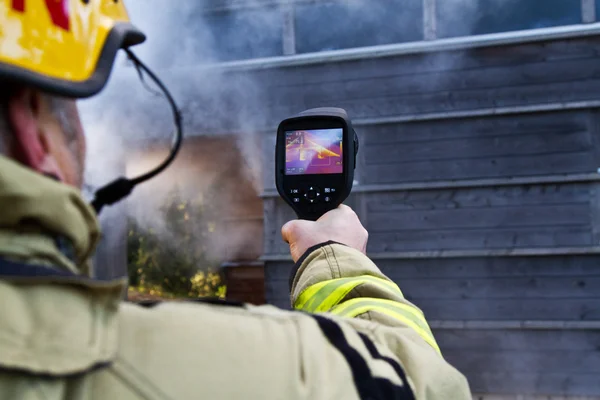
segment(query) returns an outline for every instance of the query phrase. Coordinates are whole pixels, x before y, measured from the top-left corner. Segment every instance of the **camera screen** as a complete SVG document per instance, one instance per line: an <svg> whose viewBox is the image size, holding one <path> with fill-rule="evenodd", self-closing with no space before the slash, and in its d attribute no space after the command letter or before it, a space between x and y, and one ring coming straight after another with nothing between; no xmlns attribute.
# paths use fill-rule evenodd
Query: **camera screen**
<svg viewBox="0 0 600 400"><path fill-rule="evenodd" d="M342 153L343 131L342 127L333 129L305 130L286 131L286 149L285 153L286 161L286 175L323 174L339 174L343 173L343 162Z"/></svg>

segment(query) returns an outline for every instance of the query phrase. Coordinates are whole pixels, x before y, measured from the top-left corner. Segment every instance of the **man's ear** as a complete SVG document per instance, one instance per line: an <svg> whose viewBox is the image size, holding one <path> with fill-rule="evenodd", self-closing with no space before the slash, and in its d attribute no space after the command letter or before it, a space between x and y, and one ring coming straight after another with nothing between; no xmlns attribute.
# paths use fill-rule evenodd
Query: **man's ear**
<svg viewBox="0 0 600 400"><path fill-rule="evenodd" d="M38 91L26 88L19 91L10 99L7 109L7 117L12 130L14 140L12 152L15 159L38 172L63 181L61 171L49 150L49 139L43 121L43 113L48 111L41 93Z"/></svg>

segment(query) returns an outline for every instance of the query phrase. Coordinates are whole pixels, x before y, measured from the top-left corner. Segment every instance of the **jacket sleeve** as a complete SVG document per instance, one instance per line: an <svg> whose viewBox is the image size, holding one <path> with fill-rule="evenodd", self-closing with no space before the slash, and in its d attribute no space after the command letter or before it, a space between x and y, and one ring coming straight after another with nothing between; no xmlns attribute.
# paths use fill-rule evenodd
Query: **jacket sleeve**
<svg viewBox="0 0 600 400"><path fill-rule="evenodd" d="M398 360L402 366L417 398L438 399L466 399L471 397L467 381L461 374L444 360L440 349L431 331L423 313L418 307L405 299L401 290L394 282L387 278L369 258L357 250L332 242L316 246L308 251L296 264L296 269L291 282L291 301L295 310L316 314L323 313L323 316L354 327L360 335L366 334L379 346L386 347Z"/></svg>

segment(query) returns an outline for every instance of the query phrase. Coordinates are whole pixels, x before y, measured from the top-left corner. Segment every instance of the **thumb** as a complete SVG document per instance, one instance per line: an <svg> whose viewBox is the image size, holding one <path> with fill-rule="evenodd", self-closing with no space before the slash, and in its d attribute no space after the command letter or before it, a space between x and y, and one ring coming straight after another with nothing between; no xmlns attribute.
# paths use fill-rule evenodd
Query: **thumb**
<svg viewBox="0 0 600 400"><path fill-rule="evenodd" d="M307 230L314 222L302 220L293 220L288 222L282 227L281 232L283 240L288 244L294 242L301 232Z"/></svg>

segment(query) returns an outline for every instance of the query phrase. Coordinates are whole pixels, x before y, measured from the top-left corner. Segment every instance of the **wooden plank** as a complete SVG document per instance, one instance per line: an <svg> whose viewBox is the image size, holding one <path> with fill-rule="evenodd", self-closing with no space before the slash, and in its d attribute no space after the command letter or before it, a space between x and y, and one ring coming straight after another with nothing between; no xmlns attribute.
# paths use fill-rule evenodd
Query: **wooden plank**
<svg viewBox="0 0 600 400"><path fill-rule="evenodd" d="M496 279L518 277L583 277L598 274L600 262L600 255L581 255L577 256L508 257L431 259L391 260L378 260L377 265L387 276L398 282L402 286L403 279L448 279L481 278ZM293 264L291 260L284 262L267 262L267 280L288 280L289 272Z"/></svg>
<svg viewBox="0 0 600 400"><path fill-rule="evenodd" d="M493 188L474 188L466 190L431 190L409 191L390 193L367 194L368 202L367 211L372 212L389 212L423 210L468 208L522 206L573 204L583 204L589 202L590 189L588 184L565 184L563 185L529 185Z"/></svg>
<svg viewBox="0 0 600 400"><path fill-rule="evenodd" d="M417 93L384 97L380 96L369 98L355 99L351 96L335 100L337 106L346 109L353 118L368 118L420 114L489 108L509 107L534 104L551 103L560 103L595 99L593 94L596 90L600 90L600 79L593 80L532 84L513 87L509 86L500 86L495 88L455 90L432 93ZM298 109L317 107L324 101L320 95L316 98L310 98L299 93L294 97L284 99L274 99L268 102L268 107L273 115L287 115Z"/></svg>
<svg viewBox="0 0 600 400"><path fill-rule="evenodd" d="M397 279L397 282L401 287L406 298L419 304L423 301L434 300L456 300L491 301L509 299L517 297L528 300L545 299L555 300L560 299L600 299L600 275L594 275L582 277L548 277L544 276L540 277L532 275L527 277L503 278L479 278L439 279L432 278L422 279L411 279L405 278ZM285 280L278 281L270 280L277 291L283 291L280 295L284 297L288 296Z"/></svg>
<svg viewBox="0 0 600 400"><path fill-rule="evenodd" d="M453 259L507 257L532 257L565 256L600 255L600 246L579 246L575 247L549 247L524 248L482 249L444 250L410 251L396 252L386 252L382 253L368 252L367 254L370 259L376 262L384 260L388 261L392 260L397 261L423 259ZM266 254L260 257L260 261L265 262L270 262L291 261L290 254L280 254Z"/></svg>
<svg viewBox="0 0 600 400"><path fill-rule="evenodd" d="M433 331L437 341L444 353L448 351L480 352L491 351L538 351L550 351L598 352L600 346L600 331L565 331L549 330L545 331L525 330L487 330L483 329L473 330L434 330Z"/></svg>
<svg viewBox="0 0 600 400"><path fill-rule="evenodd" d="M551 174L561 171L566 174L586 173L596 168L591 152L575 152L573 153L557 153L540 156L534 158L527 156L483 157L478 159L474 158L463 160L420 161L403 164L369 165L364 167L365 184L377 184L449 180L533 176Z"/></svg>
<svg viewBox="0 0 600 400"><path fill-rule="evenodd" d="M366 56L362 59L344 60L333 62L308 64L292 68L292 62L289 67L282 64L277 67L265 69L256 69L247 73L252 73L256 79L271 87L278 87L304 83L308 85L336 81L342 76L349 80L365 78L411 75L416 72L431 73L445 73L459 70L483 68L503 67L507 68L548 61L587 59L595 57L598 53L599 44L595 38L580 37L566 40L552 40L542 43L523 43L507 45L500 47L484 47L464 50L456 49L426 53L403 54L377 58Z"/></svg>
<svg viewBox="0 0 600 400"><path fill-rule="evenodd" d="M424 36L424 40L433 40L437 38L437 23L436 6L437 0L423 0L423 14Z"/></svg>
<svg viewBox="0 0 600 400"><path fill-rule="evenodd" d="M276 199L264 199L264 252L268 254L274 252L276 247L275 241L277 236L277 223L275 217L276 212L275 205Z"/></svg>
<svg viewBox="0 0 600 400"><path fill-rule="evenodd" d="M521 399L525 398L530 399L529 395L542 394L546 394L576 396L596 396L600 395L597 373L580 373L572 374L566 373L526 372L512 372L508 371L500 373L488 373L480 371L466 372L472 392L516 394L522 395ZM453 360L448 360L452 363Z"/></svg>
<svg viewBox="0 0 600 400"><path fill-rule="evenodd" d="M581 320L600 320L600 298L591 299L587 298L555 299L531 299L516 296L511 299L490 299L480 300L462 299L458 300L454 299L420 299L414 303L422 309L428 319L484 319L488 320L525 319L531 320L538 319Z"/></svg>
<svg viewBox="0 0 600 400"><path fill-rule="evenodd" d="M579 152L592 151L592 145L589 141L586 132L549 132L542 135L538 133L532 133L516 136L504 137L470 138L461 140L451 139L445 139L423 143L404 143L393 146L386 144L364 146L366 162L369 165L392 164L405 164L415 161L430 160L434 161L478 158L485 157L501 157L508 154L512 157L521 156L535 157L550 154Z"/></svg>
<svg viewBox="0 0 600 400"><path fill-rule="evenodd" d="M438 72L427 72L416 69L410 74L391 75L350 78L344 75L338 75L336 79L329 82L319 82L315 84L301 83L293 85L280 86L273 94L273 101L278 102L299 94L304 94L304 100L312 101L317 98L322 101L331 102L346 98L351 98L355 100L363 100L375 98L450 91L457 92L464 90L490 90L494 88L505 87L517 88L521 86L541 84L552 84L586 80L592 80L600 78L600 68L594 58L572 60L542 61L534 63L523 63L517 66L503 66L446 71L443 75Z"/></svg>
<svg viewBox="0 0 600 400"><path fill-rule="evenodd" d="M590 185L590 215L592 231L592 243L595 245L600 245L600 184L594 183Z"/></svg>
<svg viewBox="0 0 600 400"><path fill-rule="evenodd" d="M496 228L465 230L450 229L444 230L412 231L377 233L370 233L368 248L369 253L376 253L410 251L484 249L529 248L584 246L593 245L591 228L556 228L548 229L547 227L527 228L518 228L500 229Z"/></svg>
<svg viewBox="0 0 600 400"><path fill-rule="evenodd" d="M558 111L552 112L494 116L436 121L423 121L398 124L386 124L360 127L358 131L362 138L365 137L366 145L379 144L429 143L433 141L454 139L456 140L476 138L521 136L527 134L537 134L543 137L548 133L554 132L567 134L571 132L584 132L590 129L589 123L592 113L588 111Z"/></svg>
<svg viewBox="0 0 600 400"><path fill-rule="evenodd" d="M367 227L368 221L368 213L367 209L368 201L367 197L364 193L360 193L355 194L357 201L356 208L353 209L357 214L359 218L362 225Z"/></svg>
<svg viewBox="0 0 600 400"><path fill-rule="evenodd" d="M473 400L540 400L600 400L600 396L589 396L551 395L528 395L525 397L521 394L516 394L508 395L504 394L488 393L479 393L475 392L471 394Z"/></svg>
<svg viewBox="0 0 600 400"><path fill-rule="evenodd" d="M276 141L276 132L272 132L274 133L262 135L262 151L261 155L263 176L263 184L265 188L275 188L275 163Z"/></svg>
<svg viewBox="0 0 600 400"><path fill-rule="evenodd" d="M488 188L495 187L502 188L515 186L530 185L536 186L541 185L573 184L578 183L594 183L600 181L600 174L596 173L586 173L582 174L559 174L540 176L532 176L488 179L476 179L456 181L454 180L427 182L419 182L403 183L358 185L353 188L353 193L362 193L366 194L403 192L408 191L423 191L441 189L459 189ZM280 197L274 188L266 188L259 197L264 198Z"/></svg>
<svg viewBox="0 0 600 400"><path fill-rule="evenodd" d="M565 246L593 246L588 214L590 201L589 188L584 184L579 185L518 186L493 189L482 188L465 190L429 190L369 195L367 208L369 221L366 228L370 231L369 253L431 250L494 248L523 248ZM555 206L579 216L579 219L555 220L542 210L553 210ZM545 228L546 224L557 225L550 230Z"/></svg>
<svg viewBox="0 0 600 400"><path fill-rule="evenodd" d="M594 244L600 244L600 184L595 182L589 184L590 190L590 216L592 228ZM589 121L590 128L589 131L593 145L594 151L594 159L598 168L596 172L600 176L600 113L598 110L594 110L591 114Z"/></svg>
<svg viewBox="0 0 600 400"><path fill-rule="evenodd" d="M600 320L592 321L571 321L549 320L506 320L498 321L476 320L464 320L460 321L444 320L429 320L429 324L432 329L440 331L447 330L511 330L558 331L600 331Z"/></svg>
<svg viewBox="0 0 600 400"><path fill-rule="evenodd" d="M512 106L491 107L474 109L443 111L427 113L373 117L358 118L353 120L355 127L361 127L378 125L399 124L432 121L447 121L455 119L478 118L512 115L522 115L536 113L550 113L580 110L594 110L600 108L600 101L592 99L562 102L556 101L547 103L527 104L519 104Z"/></svg>
<svg viewBox="0 0 600 400"><path fill-rule="evenodd" d="M217 64L209 64L200 66L200 71L218 69L232 71L266 70L276 68L289 68L327 63L337 63L368 59L372 60L411 55L465 51L485 49L496 51L505 47L532 44L536 45L557 42L561 43L596 37L600 31L597 26L573 25L531 30L507 32L466 37L459 37L438 41L426 41L348 49L344 51L326 51L298 56L257 59Z"/></svg>
<svg viewBox="0 0 600 400"><path fill-rule="evenodd" d="M452 349L443 351L444 357L459 369L471 373L483 371L487 374L503 373L507 372L516 373L526 373L534 371L545 374L561 373L566 374L591 373L600 373L600 351L552 350L512 350L495 348L478 351L465 351L466 349L456 350Z"/></svg>
<svg viewBox="0 0 600 400"><path fill-rule="evenodd" d="M596 4L595 0L581 0L582 20L583 23L591 23L596 22L597 18L596 11Z"/></svg>
<svg viewBox="0 0 600 400"><path fill-rule="evenodd" d="M392 232L400 230L423 229L497 228L516 227L546 227L563 226L578 227L589 226L589 206L585 204L567 204L565 205L543 205L532 207L509 206L492 209L486 208L471 208L448 210L414 210L402 212L372 212L368 214L369 222L368 231L373 233L380 232Z"/></svg>
<svg viewBox="0 0 600 400"><path fill-rule="evenodd" d="M431 259L422 259L398 261L394 260L381 260L376 263L384 274L399 282L403 279L413 278L458 278L465 277L496 278L522 276L559 276L582 277L598 273L598 267L600 260L600 256L583 255L581 256L514 257L482 258L448 259L443 260Z"/></svg>
<svg viewBox="0 0 600 400"><path fill-rule="evenodd" d="M295 17L295 7L291 4L287 4L282 7L283 19L283 29L282 33L283 37L283 55L292 55L296 53L296 40Z"/></svg>
<svg viewBox="0 0 600 400"><path fill-rule="evenodd" d="M403 291L407 297L416 301L422 299L509 299L517 296L521 298L533 299L587 298L600 298L600 268L597 274L584 277L540 277L536 276L507 278L495 278L439 279L432 278L422 279L401 279L400 281L403 287Z"/></svg>
<svg viewBox="0 0 600 400"><path fill-rule="evenodd" d="M357 133L359 140L359 150L356 156L356 163L354 172L355 176L354 177L355 181L358 181L361 186L366 178L364 175L365 172L364 167L366 164L365 146L367 146L370 141L370 136L366 134L358 128L354 127Z"/></svg>

